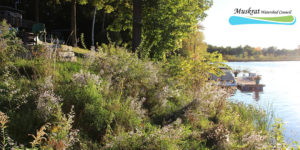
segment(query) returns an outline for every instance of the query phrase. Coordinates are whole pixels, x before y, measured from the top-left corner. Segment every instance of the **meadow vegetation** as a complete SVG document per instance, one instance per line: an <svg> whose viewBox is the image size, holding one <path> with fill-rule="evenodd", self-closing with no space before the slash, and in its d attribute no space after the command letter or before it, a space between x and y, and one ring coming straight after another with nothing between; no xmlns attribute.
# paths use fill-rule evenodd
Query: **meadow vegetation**
<svg viewBox="0 0 300 150"><path fill-rule="evenodd" d="M138 54L130 53L127 49L112 43L100 47L98 52L90 52L86 54L76 62L63 62L56 60L56 57L46 57L40 47L33 56L31 49L23 47L21 42L15 35L15 31L11 29L4 22L0 26L0 122L1 133L0 137L1 149L54 149L58 150L69 149L171 149L284 149L290 146L283 141L282 122L276 122L272 127L269 123L269 115L263 110L251 106L229 101L230 94L226 90L219 87L212 81L208 81L210 74L222 74L219 67L224 66L221 55L214 53L204 53L200 55L190 54L192 57L184 57L180 55L171 56L161 60L152 60L147 57L138 58Z"/></svg>

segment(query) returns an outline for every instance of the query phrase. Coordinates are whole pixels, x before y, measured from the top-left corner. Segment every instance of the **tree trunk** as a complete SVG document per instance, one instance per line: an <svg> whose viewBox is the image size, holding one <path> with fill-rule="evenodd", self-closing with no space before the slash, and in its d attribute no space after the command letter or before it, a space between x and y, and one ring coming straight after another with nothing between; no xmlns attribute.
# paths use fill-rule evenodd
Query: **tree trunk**
<svg viewBox="0 0 300 150"><path fill-rule="evenodd" d="M97 9L95 6L93 19L92 28L92 47L96 46L94 44L94 33L95 23L96 17Z"/></svg>
<svg viewBox="0 0 300 150"><path fill-rule="evenodd" d="M100 39L102 43L105 43L107 39L106 30L105 29L105 25L106 15L105 10L101 10L103 11L102 16L102 21L100 35Z"/></svg>
<svg viewBox="0 0 300 150"><path fill-rule="evenodd" d="M142 30L141 26L142 12L142 4L141 0L133 0L133 31L132 52L135 52L139 45L140 45L141 41L141 34Z"/></svg>
<svg viewBox="0 0 300 150"><path fill-rule="evenodd" d="M71 35L72 33L71 39L72 45L73 47L77 47L77 32L76 28L77 30L76 23L76 0L72 0L72 6L71 21L71 32L72 30Z"/></svg>
<svg viewBox="0 0 300 150"><path fill-rule="evenodd" d="M101 35L102 33L105 37L105 22L106 14L104 10L103 11L102 21L101 30Z"/></svg>
<svg viewBox="0 0 300 150"><path fill-rule="evenodd" d="M39 23L39 0L35 0L35 19L36 23Z"/></svg>

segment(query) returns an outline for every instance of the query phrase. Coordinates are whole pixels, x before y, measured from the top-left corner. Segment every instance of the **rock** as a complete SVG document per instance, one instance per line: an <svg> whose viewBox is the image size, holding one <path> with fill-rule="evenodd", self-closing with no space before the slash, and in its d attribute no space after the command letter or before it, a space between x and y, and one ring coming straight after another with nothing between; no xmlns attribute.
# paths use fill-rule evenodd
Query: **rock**
<svg viewBox="0 0 300 150"><path fill-rule="evenodd" d="M68 52L72 52L72 46L65 45L61 45L60 51Z"/></svg>
<svg viewBox="0 0 300 150"><path fill-rule="evenodd" d="M58 49L57 55L60 61L68 61L75 62L77 61L77 57L76 57L74 52L72 50L72 46L64 45L60 45L60 47Z"/></svg>
<svg viewBox="0 0 300 150"><path fill-rule="evenodd" d="M73 62L77 61L77 57L76 57L74 52L68 51L62 51L58 52L58 54L59 60L64 61L69 61Z"/></svg>
<svg viewBox="0 0 300 150"><path fill-rule="evenodd" d="M67 58L71 58L75 56L74 52L58 52L58 56L60 57Z"/></svg>

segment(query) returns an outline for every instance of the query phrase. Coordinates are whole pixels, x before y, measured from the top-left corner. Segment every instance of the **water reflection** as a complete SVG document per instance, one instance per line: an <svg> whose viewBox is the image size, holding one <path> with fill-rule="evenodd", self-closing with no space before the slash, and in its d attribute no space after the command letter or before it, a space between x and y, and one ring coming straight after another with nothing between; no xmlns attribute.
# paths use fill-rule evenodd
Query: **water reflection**
<svg viewBox="0 0 300 150"><path fill-rule="evenodd" d="M263 92L261 91L256 90L252 92L246 92L242 91L239 89L240 92L244 94L250 95L254 95L252 96L255 101L258 102L260 99L260 94Z"/></svg>
<svg viewBox="0 0 300 150"><path fill-rule="evenodd" d="M254 93L254 99L257 101L259 101L259 97L260 99L259 95L259 91L254 91L255 95Z"/></svg>
<svg viewBox="0 0 300 150"><path fill-rule="evenodd" d="M253 92L253 98L255 101L259 101L260 97L260 93L263 92L264 84L260 84L261 77L262 76L255 73L249 72L251 71L244 71L236 70L232 71L235 73L235 78L237 82L237 88L243 93L249 93L252 95Z"/></svg>

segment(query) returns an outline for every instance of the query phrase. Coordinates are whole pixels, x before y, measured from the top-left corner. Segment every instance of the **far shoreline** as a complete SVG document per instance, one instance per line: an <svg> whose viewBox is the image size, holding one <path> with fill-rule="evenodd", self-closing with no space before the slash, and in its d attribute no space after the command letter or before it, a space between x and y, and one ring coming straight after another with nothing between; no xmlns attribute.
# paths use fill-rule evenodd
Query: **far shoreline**
<svg viewBox="0 0 300 150"><path fill-rule="evenodd" d="M271 60L266 59L264 60L246 60L248 59L242 60L228 60L224 59L225 61L230 62L275 62L279 61L277 62L281 61L279 62L286 61L300 61L300 59L291 59L283 60L285 59Z"/></svg>

